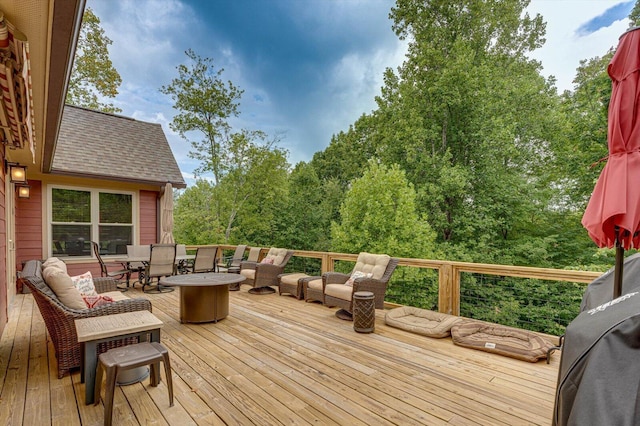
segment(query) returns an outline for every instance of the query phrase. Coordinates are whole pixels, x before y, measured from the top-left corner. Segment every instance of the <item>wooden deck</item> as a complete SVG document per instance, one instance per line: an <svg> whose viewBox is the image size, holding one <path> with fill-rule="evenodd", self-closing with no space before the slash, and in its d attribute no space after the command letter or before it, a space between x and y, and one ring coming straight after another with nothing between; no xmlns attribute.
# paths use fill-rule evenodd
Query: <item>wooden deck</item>
<svg viewBox="0 0 640 426"><path fill-rule="evenodd" d="M150 387L147 381L117 388L113 416L114 425L258 424L423 425L550 425L560 355L556 351L549 366L544 361L534 364L456 346L448 339L432 339L384 326L384 311L378 311L375 334L360 334L353 331L352 323L336 319L333 309L282 295L250 295L244 285L240 292L231 292L230 316L216 324L184 325L179 322L179 291L160 295L143 295L137 290L127 294L152 299L154 313L163 321L162 342L170 350L175 397L175 406L170 408L164 380L157 388ZM104 405L86 406L79 371L57 380L55 354L36 304L31 295L18 295L14 301L9 321L0 341L0 425L102 425Z"/></svg>

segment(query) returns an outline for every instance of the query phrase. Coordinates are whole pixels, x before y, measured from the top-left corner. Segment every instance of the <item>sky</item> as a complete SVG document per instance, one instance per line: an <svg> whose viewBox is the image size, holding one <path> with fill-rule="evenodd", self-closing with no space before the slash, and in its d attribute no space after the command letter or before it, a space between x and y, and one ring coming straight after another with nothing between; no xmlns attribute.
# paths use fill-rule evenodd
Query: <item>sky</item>
<svg viewBox="0 0 640 426"><path fill-rule="evenodd" d="M187 156L191 145L170 129L169 125L175 113L171 98L158 90L178 76L176 66L186 63L185 51L192 48L200 57L213 59L216 69L225 69L221 77L244 90L240 103L240 116L230 121L235 129L261 130L280 139L279 146L288 151L290 165L311 160L314 153L326 149L333 135L346 130L361 116L375 109L375 97L380 93L385 68L395 69L402 64L408 46L393 33L388 15L395 0L87 0L87 5L99 18L106 35L114 42L109 48L111 60L123 79L117 97L112 102L128 117L161 124L186 182L193 183L193 171L199 164ZM527 10L530 15L541 14L546 22L546 44L530 56L541 62L545 77L555 76L559 92L573 89L573 79L580 60L602 55L617 45L618 39L628 26L628 15L635 1L605 0L532 0Z"/></svg>

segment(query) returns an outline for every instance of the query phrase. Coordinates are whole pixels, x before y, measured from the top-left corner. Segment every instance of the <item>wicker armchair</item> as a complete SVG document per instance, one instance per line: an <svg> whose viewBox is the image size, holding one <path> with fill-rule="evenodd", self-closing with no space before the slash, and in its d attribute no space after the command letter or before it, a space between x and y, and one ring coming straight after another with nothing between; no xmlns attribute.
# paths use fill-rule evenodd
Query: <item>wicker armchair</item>
<svg viewBox="0 0 640 426"><path fill-rule="evenodd" d="M335 272L327 272L322 275L324 299L324 304L331 307L335 306L341 308L336 314L336 317L347 320L352 320L353 304L353 293L360 291L368 291L374 294L374 304L376 309L380 309L384 308L384 298L387 286L390 278L398 264L399 259L395 258L390 258L385 255L375 255L367 253L361 253L351 274L347 274ZM368 277L355 278L352 285L345 285L355 271L360 271L366 273L372 272L374 276ZM376 274L376 262L384 262L388 259L383 274Z"/></svg>
<svg viewBox="0 0 640 426"><path fill-rule="evenodd" d="M62 304L55 294L44 281L39 273L41 269L40 264L35 268L29 268L30 271L37 270L36 275L20 277L23 284L28 286L38 306L55 349L58 366L58 378L62 378L70 369L80 367L81 361L80 345L77 340L77 336L74 321L76 319L144 310L152 311L152 306L149 300L138 298L132 298L114 302L94 308L81 310L71 309ZM97 277L93 279L98 294L110 291L117 291L117 281L109 277ZM133 343L137 343L137 339L128 339L99 345L99 352L104 352L111 348Z"/></svg>
<svg viewBox="0 0 640 426"><path fill-rule="evenodd" d="M244 276L245 280L240 284L247 284L254 287L248 291L253 294L268 294L276 292L271 286L278 286L278 275L282 274L286 265L294 252L289 250L272 247L261 262L256 262L242 261L240 268L240 274Z"/></svg>

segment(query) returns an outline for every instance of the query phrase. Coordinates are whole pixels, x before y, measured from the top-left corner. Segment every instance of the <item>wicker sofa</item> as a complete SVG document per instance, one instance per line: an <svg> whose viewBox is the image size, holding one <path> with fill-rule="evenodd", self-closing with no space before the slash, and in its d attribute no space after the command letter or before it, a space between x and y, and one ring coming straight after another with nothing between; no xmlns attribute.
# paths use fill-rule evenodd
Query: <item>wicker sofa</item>
<svg viewBox="0 0 640 426"><path fill-rule="evenodd" d="M152 307L149 300L138 298L134 299L121 296L119 300L100 306L81 310L69 308L63 304L43 279L40 261L33 260L26 263L20 278L21 282L29 288L38 306L45 323L55 349L58 366L58 378L62 378L70 369L80 367L81 361L80 343L78 343L74 321L76 319L121 313L145 310L151 311ZM114 278L103 277L97 277L93 279L97 293L103 293L117 291L117 282ZM103 352L113 347L117 347L136 342L130 339L99 345L99 352Z"/></svg>

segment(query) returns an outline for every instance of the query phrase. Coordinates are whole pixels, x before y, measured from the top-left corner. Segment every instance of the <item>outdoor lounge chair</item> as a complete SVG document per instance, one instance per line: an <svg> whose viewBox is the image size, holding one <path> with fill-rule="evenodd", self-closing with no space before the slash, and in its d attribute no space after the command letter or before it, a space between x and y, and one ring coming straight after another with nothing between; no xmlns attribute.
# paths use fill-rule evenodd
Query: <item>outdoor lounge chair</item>
<svg viewBox="0 0 640 426"><path fill-rule="evenodd" d="M150 260L146 267L144 275L145 279L142 290L147 293L157 293L174 291L174 287L166 287L159 284L159 280L161 277L174 275L175 271L176 244L151 244ZM152 285L152 281L155 277L158 281L157 285Z"/></svg>
<svg viewBox="0 0 640 426"><path fill-rule="evenodd" d="M85 318L129 312L147 310L151 312L152 308L150 300L139 298L128 298L99 306L80 310L67 307L45 282L42 276L42 270L41 261L31 260L25 266L24 270L32 271L33 275L20 277L21 282L29 288L37 304L44 321L55 350L57 360L58 378L62 378L70 369L80 367L81 363L81 355L80 344L77 339L75 324L76 319ZM93 282L98 293L117 291L117 281L110 277L95 277ZM100 344L98 348L98 352L104 352L111 348L138 342L137 338L123 340Z"/></svg>
<svg viewBox="0 0 640 426"><path fill-rule="evenodd" d="M350 274L335 272L327 272L322 275L323 284L324 302L326 306L336 306L342 308L335 313L338 318L352 321L353 303L353 293L360 291L369 291L374 293L375 300L374 304L375 308L380 309L384 308L384 298L388 282L398 263L399 259L382 254L363 253L359 254L354 268Z"/></svg>
<svg viewBox="0 0 640 426"><path fill-rule="evenodd" d="M194 273L213 272L217 271L216 270L216 264L218 248L217 246L207 246L203 247L200 247L197 249L195 258L193 262L193 266L190 271Z"/></svg>
<svg viewBox="0 0 640 426"><path fill-rule="evenodd" d="M272 247L261 262L256 262L242 261L240 268L240 274L244 276L246 280L241 283L253 286L248 292L254 294L268 294L276 292L271 286L278 286L278 275L282 274L287 263L293 254L293 251L280 248L274 248Z"/></svg>
<svg viewBox="0 0 640 426"><path fill-rule="evenodd" d="M247 246L245 245L238 245L233 255L234 256L229 256L221 257L218 263L218 268L225 268L227 272L232 273L239 273L240 269L240 264L244 259L244 254L246 250Z"/></svg>
<svg viewBox="0 0 640 426"><path fill-rule="evenodd" d="M91 241L91 245L92 243L94 253L100 265L101 273L101 277L109 277L114 278L117 280L126 279L126 288L119 288L122 290L127 290L130 284L130 279L132 271L124 264L120 262L111 264L119 267L117 269L109 271L107 265L103 260L100 253L99 243Z"/></svg>

